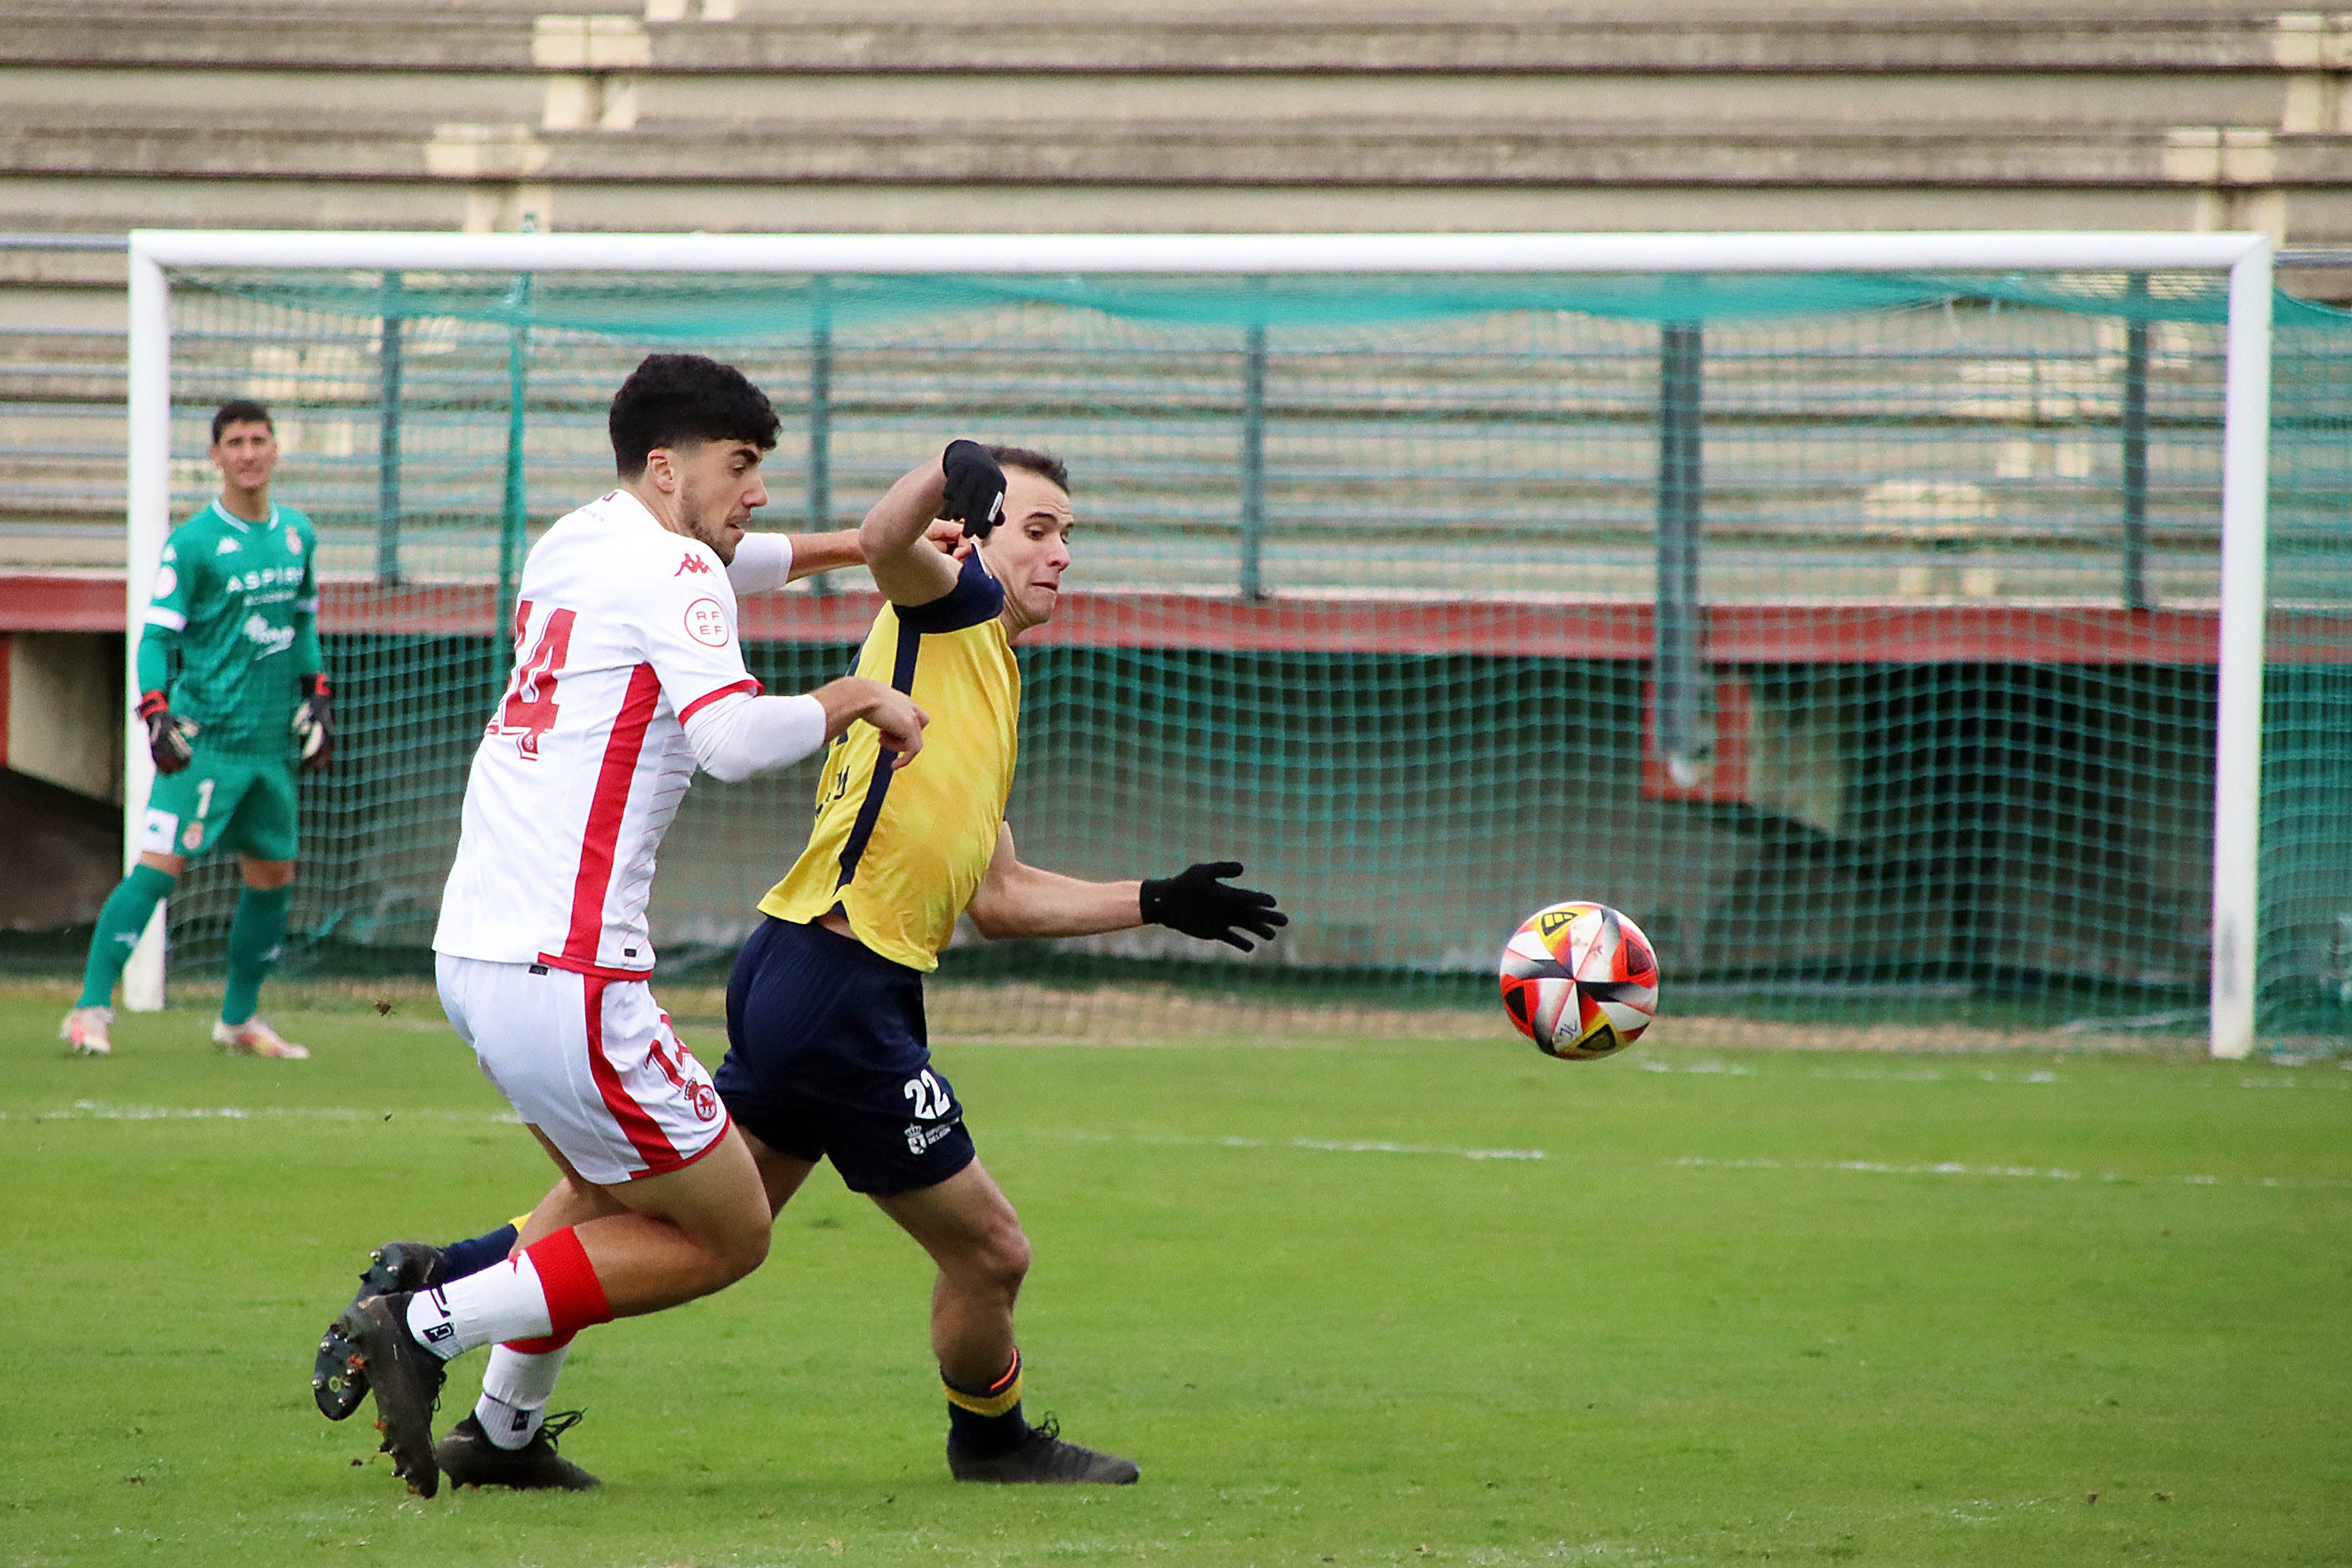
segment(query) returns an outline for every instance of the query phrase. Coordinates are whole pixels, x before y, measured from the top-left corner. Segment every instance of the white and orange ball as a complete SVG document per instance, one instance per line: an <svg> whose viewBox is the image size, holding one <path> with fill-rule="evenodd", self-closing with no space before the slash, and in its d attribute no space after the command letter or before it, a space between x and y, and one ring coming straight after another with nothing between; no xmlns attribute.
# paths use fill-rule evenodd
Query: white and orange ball
<svg viewBox="0 0 2352 1568"><path fill-rule="evenodd" d="M1564 1059L1585 1060L1609 1056L1632 1044L1647 1029L1655 1016L1660 973L1653 946L1633 921L1613 909L1586 900L1550 904L1527 919L1511 936L1501 955L1500 974L1503 1006L1516 1026L1547 1054Z"/></svg>

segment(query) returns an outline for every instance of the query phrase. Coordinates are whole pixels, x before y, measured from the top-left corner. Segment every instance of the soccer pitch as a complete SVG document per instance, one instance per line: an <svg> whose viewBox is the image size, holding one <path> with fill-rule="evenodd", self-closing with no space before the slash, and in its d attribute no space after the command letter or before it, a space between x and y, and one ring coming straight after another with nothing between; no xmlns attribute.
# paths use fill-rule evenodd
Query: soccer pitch
<svg viewBox="0 0 2352 1568"><path fill-rule="evenodd" d="M278 1016L318 1057L294 1065L217 1056L198 1007L121 1022L111 1060L68 1059L50 1038L66 994L20 986L0 997L0 1023L16 1041L0 1120L0 1568L95 1563L653 1565L923 1563L2314 1563L2351 1562L2352 1070L2106 1055L1726 1050L1674 1045L1671 1021L1622 1058L1580 1066L1546 1061L1496 1022L1488 1040L941 1047L986 1160L1020 1206L1038 1253L1021 1310L1032 1419L1058 1412L1072 1436L1139 1459L1133 1489L983 1489L947 1479L942 1405L924 1337L929 1265L875 1210L822 1171L784 1215L766 1268L719 1297L583 1335L555 1402L589 1412L563 1449L605 1480L592 1495L404 1494L362 1417L331 1426L310 1405L310 1352L373 1244L473 1233L530 1205L550 1169L429 1005ZM444 1423L470 1405L482 1357L452 1375ZM687 1039L715 1064L724 1039L711 1020L680 1019Z"/></svg>

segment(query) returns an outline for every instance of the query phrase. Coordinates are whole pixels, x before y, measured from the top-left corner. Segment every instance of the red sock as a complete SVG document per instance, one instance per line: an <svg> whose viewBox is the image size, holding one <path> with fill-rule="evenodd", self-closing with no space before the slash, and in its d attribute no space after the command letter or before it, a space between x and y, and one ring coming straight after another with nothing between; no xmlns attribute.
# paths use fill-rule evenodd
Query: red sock
<svg viewBox="0 0 2352 1568"><path fill-rule="evenodd" d="M548 1308L551 1328L541 1342L550 1349L567 1342L582 1328L611 1321L614 1314L585 1250L569 1226L545 1237L523 1249L536 1269Z"/></svg>

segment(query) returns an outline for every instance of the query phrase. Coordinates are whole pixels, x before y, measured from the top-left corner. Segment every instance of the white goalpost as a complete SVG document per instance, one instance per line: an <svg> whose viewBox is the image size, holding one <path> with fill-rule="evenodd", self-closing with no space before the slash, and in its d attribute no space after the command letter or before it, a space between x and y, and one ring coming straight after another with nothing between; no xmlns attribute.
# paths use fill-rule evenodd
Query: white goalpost
<svg viewBox="0 0 2352 1568"><path fill-rule="evenodd" d="M1092 236L423 234L133 230L129 241L127 637L132 646L125 695L125 868L135 862L142 811L154 773L136 709L135 645L171 525L171 267L531 272L1118 274L1766 273L2207 270L2229 274L2222 482L2218 731L2214 791L2210 1049L2216 1058L2244 1058L2254 1044L2273 248L2265 235L2141 233L1096 235ZM126 1006L149 1011L163 1005L165 910L159 907L124 975Z"/></svg>

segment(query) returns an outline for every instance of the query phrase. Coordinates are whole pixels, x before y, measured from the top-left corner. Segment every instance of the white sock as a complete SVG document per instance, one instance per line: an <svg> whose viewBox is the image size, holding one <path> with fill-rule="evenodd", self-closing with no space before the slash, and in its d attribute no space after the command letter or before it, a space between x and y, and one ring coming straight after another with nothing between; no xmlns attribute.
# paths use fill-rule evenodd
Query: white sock
<svg viewBox="0 0 2352 1568"><path fill-rule="evenodd" d="M519 1352L501 1342L491 1351L475 1415L489 1441L503 1448L518 1449L527 1446L543 1426L545 1412L570 1346L538 1353Z"/></svg>
<svg viewBox="0 0 2352 1568"><path fill-rule="evenodd" d="M408 1310L408 1327L413 1338L445 1360L483 1344L543 1336L551 1332L551 1320L537 1270L528 1253L517 1253L502 1266L495 1265L478 1273L414 1295Z"/></svg>

